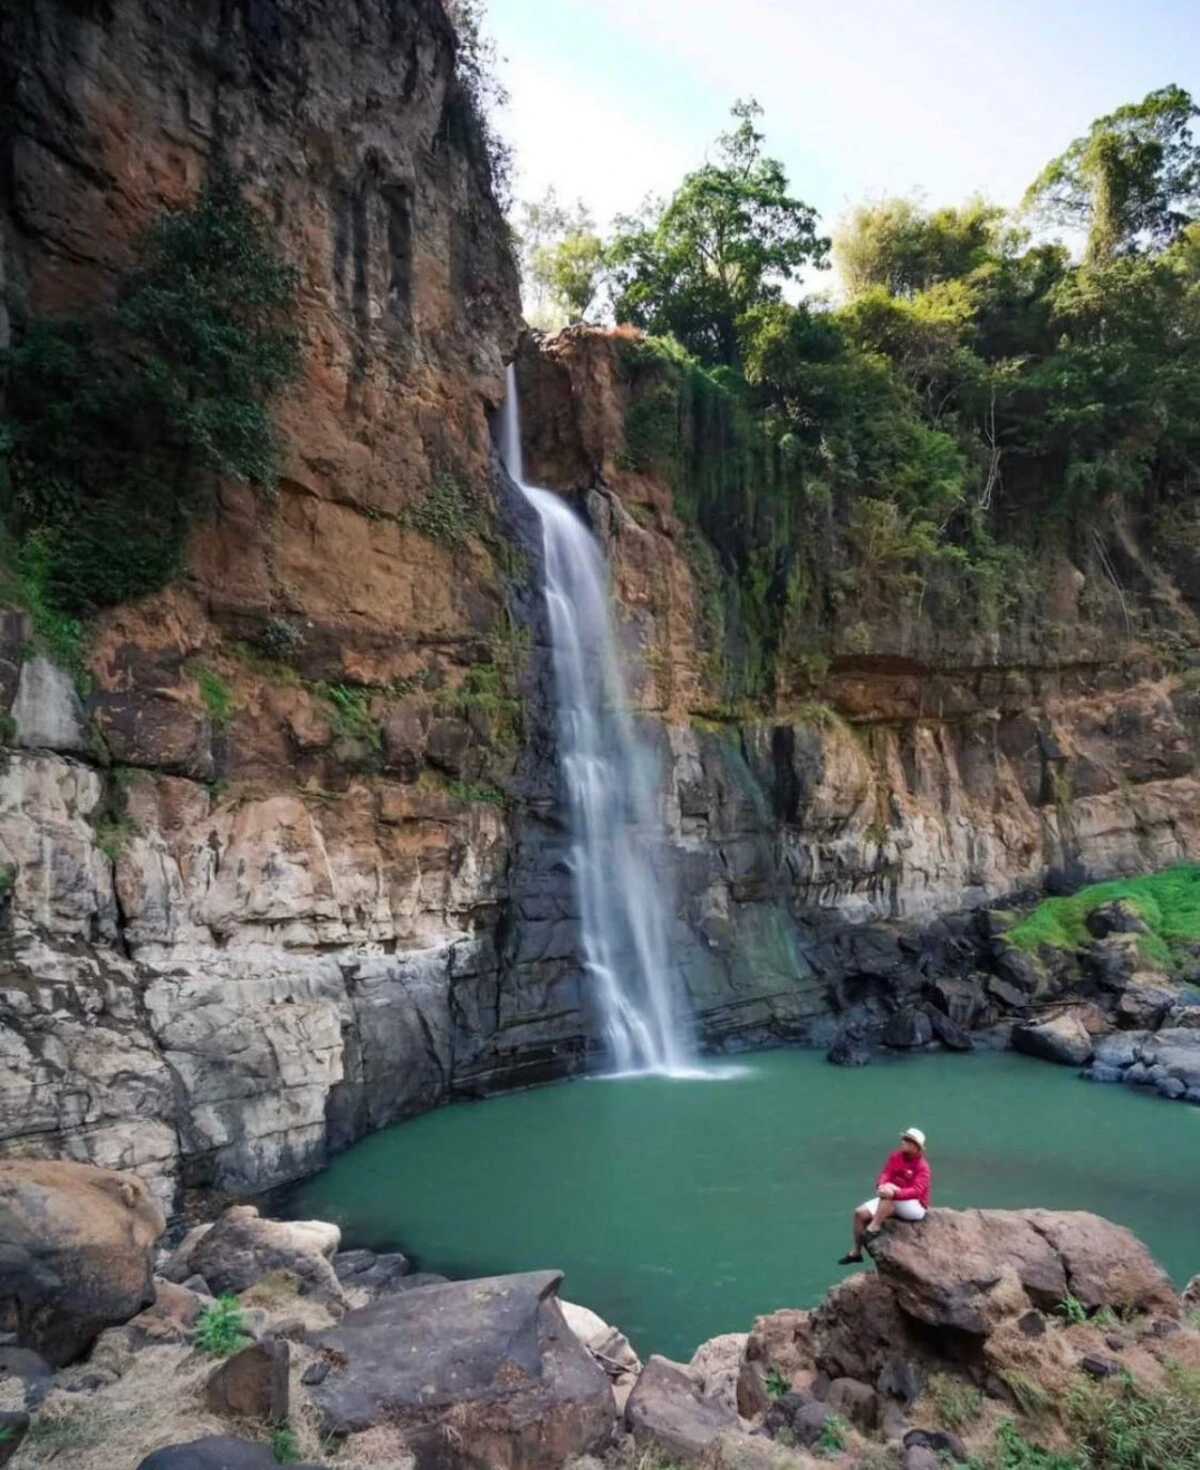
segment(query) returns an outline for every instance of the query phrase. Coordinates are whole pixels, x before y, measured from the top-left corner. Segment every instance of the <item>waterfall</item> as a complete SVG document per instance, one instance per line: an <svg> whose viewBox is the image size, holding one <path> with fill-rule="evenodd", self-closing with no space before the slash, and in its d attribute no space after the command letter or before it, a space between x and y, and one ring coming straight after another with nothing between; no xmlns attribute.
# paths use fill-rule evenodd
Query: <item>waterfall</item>
<svg viewBox="0 0 1200 1470"><path fill-rule="evenodd" d="M654 760L635 735L613 627L606 565L590 532L559 496L525 483L515 372L509 367L501 450L507 469L541 519L545 559L545 592L556 682L560 770L570 806L573 872L580 906L583 958L618 1072L685 1073L693 1059L688 1026L676 1015L666 933L671 901L655 870L654 855L662 850L664 834L657 805Z"/></svg>

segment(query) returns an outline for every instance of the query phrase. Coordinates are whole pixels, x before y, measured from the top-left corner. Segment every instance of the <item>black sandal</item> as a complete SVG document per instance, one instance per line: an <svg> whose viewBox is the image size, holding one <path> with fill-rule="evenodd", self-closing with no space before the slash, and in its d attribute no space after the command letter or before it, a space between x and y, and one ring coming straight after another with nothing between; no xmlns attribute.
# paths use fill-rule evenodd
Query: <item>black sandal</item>
<svg viewBox="0 0 1200 1470"><path fill-rule="evenodd" d="M852 1252L847 1254L840 1258L838 1264L844 1266L854 1264L863 1264L863 1257L861 1253Z"/></svg>

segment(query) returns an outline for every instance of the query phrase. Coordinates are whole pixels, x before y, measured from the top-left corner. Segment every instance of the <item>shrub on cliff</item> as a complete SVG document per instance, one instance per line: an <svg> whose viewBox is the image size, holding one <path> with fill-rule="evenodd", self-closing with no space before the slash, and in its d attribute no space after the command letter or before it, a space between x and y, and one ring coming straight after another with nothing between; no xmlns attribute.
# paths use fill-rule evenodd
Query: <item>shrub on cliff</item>
<svg viewBox="0 0 1200 1470"><path fill-rule="evenodd" d="M164 584L177 571L189 525L207 510L219 477L272 486L279 449L270 406L298 366L298 338L291 319L298 273L274 251L258 214L248 205L231 173L217 168L191 207L159 216L142 237L136 262L122 280L115 308L84 319L33 319L0 361L5 377L5 414L0 426L0 451L7 450L7 472L0 481L0 515L15 545L18 561L52 606L79 615L145 594Z"/></svg>

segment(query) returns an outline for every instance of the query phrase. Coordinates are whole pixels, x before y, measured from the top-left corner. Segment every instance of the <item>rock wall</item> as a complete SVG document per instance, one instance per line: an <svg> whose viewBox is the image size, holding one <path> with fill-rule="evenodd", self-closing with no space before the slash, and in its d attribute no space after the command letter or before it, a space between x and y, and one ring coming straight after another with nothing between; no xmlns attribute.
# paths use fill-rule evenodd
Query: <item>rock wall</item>
<svg viewBox="0 0 1200 1470"><path fill-rule="evenodd" d="M7 96L0 189L1 331L110 300L144 222L191 197L218 151L237 167L302 273L303 376L280 412L288 454L277 501L225 484L213 519L193 532L185 574L161 594L97 620L83 688L42 656L26 613L0 614L0 1152L137 1169L171 1210L186 1185L246 1194L304 1175L362 1132L444 1101L582 1069L599 1045L580 971L577 917L561 820L536 520L494 462L489 424L519 332L516 278L482 140L454 71L454 35L438 0L198 2L181 9L162 0L49 0L0 15L0 78ZM1080 610L1079 574L1065 567L1057 642L1017 628L985 645L916 622L878 628L869 654L838 646L812 700L749 720L719 713L688 544L665 482L622 470L623 394L610 336L571 332L522 364L531 475L576 497L611 552L623 628L641 669L637 696L661 753L677 890L675 946L705 1042L716 1049L820 1035L835 1009L905 989L926 964L933 916L1041 882L1049 869L1112 873L1197 852L1200 786L1193 772L1200 703L1133 640Z"/></svg>

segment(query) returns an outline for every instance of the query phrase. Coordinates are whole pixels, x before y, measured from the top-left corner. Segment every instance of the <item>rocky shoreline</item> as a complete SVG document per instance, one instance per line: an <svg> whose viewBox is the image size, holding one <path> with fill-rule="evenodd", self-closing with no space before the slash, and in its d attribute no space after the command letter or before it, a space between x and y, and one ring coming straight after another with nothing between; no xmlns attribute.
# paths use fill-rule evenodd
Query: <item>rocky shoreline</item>
<svg viewBox="0 0 1200 1470"><path fill-rule="evenodd" d="M555 1470L586 1457L628 1466L634 1457L725 1470L801 1470L813 1464L922 1470L984 1454L996 1436L1018 1432L1057 1446L1088 1395L1162 1393L1174 1374L1200 1369L1200 1278L1181 1295L1130 1232L1093 1215L1040 1211L935 1211L919 1226L889 1226L874 1245L874 1267L846 1278L814 1309L784 1309L701 1345L686 1365L653 1356L643 1364L620 1332L559 1295L563 1274L554 1270L459 1282L417 1274L404 1255L342 1250L335 1225L264 1219L253 1207L235 1206L164 1251L162 1214L138 1179L72 1164L0 1163L0 1230L7 1244L0 1293L0 1464L79 1470L254 1470L285 1460L338 1467L414 1466L424 1470Z"/></svg>

